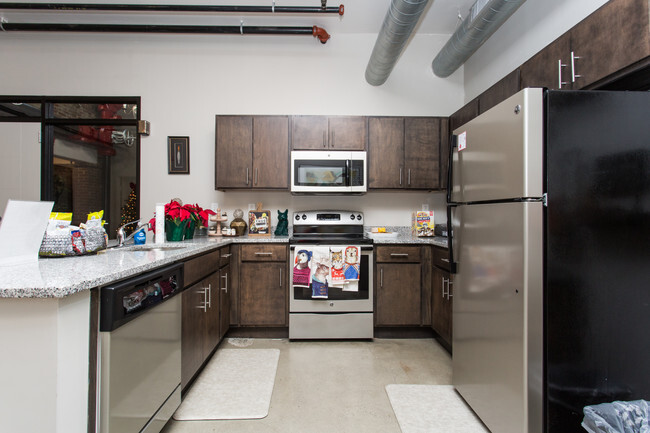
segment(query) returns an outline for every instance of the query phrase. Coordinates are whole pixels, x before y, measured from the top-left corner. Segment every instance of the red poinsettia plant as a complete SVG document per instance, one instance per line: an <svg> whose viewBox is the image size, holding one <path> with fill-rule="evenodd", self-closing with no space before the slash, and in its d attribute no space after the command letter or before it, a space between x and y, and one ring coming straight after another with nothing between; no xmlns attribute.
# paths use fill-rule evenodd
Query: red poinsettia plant
<svg viewBox="0 0 650 433"><path fill-rule="evenodd" d="M209 209L205 209L201 208L198 204L185 204L182 208L190 213L192 219L198 224L200 224L205 227L208 227L208 220L210 215L215 215L215 212Z"/></svg>
<svg viewBox="0 0 650 433"><path fill-rule="evenodd" d="M169 203L165 204L165 219L172 221L177 225L184 221L191 219L197 223L199 223L206 227L208 226L208 222L209 216L216 214L211 210L202 208L197 204L191 204L181 205L176 201L173 200ZM155 225L155 217L149 221L149 227L151 231Z"/></svg>

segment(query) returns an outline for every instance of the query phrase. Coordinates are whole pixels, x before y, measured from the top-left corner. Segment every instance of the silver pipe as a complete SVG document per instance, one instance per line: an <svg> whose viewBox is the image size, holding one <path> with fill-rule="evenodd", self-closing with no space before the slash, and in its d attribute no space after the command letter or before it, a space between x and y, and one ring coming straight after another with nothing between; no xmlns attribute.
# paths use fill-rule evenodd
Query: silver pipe
<svg viewBox="0 0 650 433"><path fill-rule="evenodd" d="M470 9L470 13L460 26L451 37L432 62L433 73L437 76L443 78L447 77L457 70L526 0L478 0Z"/></svg>
<svg viewBox="0 0 650 433"><path fill-rule="evenodd" d="M383 84L389 76L423 12L430 0L392 0L379 33L365 73L366 81L370 84L376 86Z"/></svg>

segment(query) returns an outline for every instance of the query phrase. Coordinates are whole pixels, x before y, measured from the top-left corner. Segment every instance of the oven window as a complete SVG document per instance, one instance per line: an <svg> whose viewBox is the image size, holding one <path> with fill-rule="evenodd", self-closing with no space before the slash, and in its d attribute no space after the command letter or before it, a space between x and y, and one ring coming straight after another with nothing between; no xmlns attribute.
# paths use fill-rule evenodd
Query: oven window
<svg viewBox="0 0 650 433"><path fill-rule="evenodd" d="M296 186L347 186L347 177L346 160L323 161L305 160L294 160L294 174L295 172L294 182Z"/></svg>
<svg viewBox="0 0 650 433"><path fill-rule="evenodd" d="M328 299L316 299L312 298L312 288L310 283L310 287L293 287L293 295L295 300L308 300L321 301L344 300L365 300L369 299L369 256L362 253L360 264L360 278L358 282L358 291L344 291L341 287L331 286L328 287Z"/></svg>

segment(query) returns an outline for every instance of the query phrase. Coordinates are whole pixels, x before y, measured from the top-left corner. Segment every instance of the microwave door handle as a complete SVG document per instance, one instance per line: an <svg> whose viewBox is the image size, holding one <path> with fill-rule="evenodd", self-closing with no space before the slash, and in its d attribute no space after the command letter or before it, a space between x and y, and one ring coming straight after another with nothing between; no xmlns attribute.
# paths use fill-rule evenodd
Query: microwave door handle
<svg viewBox="0 0 650 433"><path fill-rule="evenodd" d="M350 187L352 186L351 177L351 160L346 158L345 163L345 176L346 187Z"/></svg>

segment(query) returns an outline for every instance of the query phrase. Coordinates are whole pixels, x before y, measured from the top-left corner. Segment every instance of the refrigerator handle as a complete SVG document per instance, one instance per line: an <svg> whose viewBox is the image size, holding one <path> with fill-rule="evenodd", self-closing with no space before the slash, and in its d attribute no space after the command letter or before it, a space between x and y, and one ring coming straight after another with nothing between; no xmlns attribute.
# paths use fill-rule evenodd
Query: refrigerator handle
<svg viewBox="0 0 650 433"><path fill-rule="evenodd" d="M450 146L448 158L447 187L447 202L450 203L452 202L451 195L452 187L452 183L453 175L452 177L453 157L453 152L457 145L457 135L452 134L450 142Z"/></svg>
<svg viewBox="0 0 650 433"><path fill-rule="evenodd" d="M457 206L454 204L447 204L447 237L448 245L449 261L450 273L453 274L457 273L457 263L454 259L453 241L452 228L452 208L455 208Z"/></svg>

